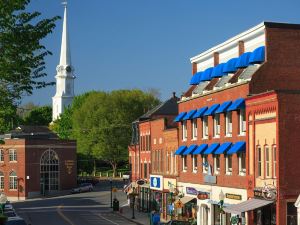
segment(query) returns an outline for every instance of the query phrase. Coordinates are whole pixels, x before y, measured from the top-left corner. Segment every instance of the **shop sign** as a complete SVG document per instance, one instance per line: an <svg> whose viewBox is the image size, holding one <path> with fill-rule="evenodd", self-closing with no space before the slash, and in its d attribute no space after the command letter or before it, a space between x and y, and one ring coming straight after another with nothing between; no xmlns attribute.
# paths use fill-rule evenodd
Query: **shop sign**
<svg viewBox="0 0 300 225"><path fill-rule="evenodd" d="M197 195L198 193L198 192L195 188L191 187L186 187L186 193L192 195Z"/></svg>
<svg viewBox="0 0 300 225"><path fill-rule="evenodd" d="M199 190L197 197L199 200L203 200L210 199L210 194L207 192L200 192Z"/></svg>
<svg viewBox="0 0 300 225"><path fill-rule="evenodd" d="M262 198L268 200L275 200L277 195L276 189L277 188L271 185L266 185L265 187L261 188L255 188L254 191L254 197L258 198Z"/></svg>
<svg viewBox="0 0 300 225"><path fill-rule="evenodd" d="M72 172L72 168L73 168L75 163L74 160L65 160L65 164L67 171L68 174L70 175Z"/></svg>
<svg viewBox="0 0 300 225"><path fill-rule="evenodd" d="M210 184L216 184L217 183L216 180L216 176L210 175L205 175L204 178L204 182Z"/></svg>
<svg viewBox="0 0 300 225"><path fill-rule="evenodd" d="M143 180L138 180L135 182L139 185L142 185L146 182Z"/></svg>
<svg viewBox="0 0 300 225"><path fill-rule="evenodd" d="M163 177L158 175L150 175L150 189L157 190L163 190Z"/></svg>
<svg viewBox="0 0 300 225"><path fill-rule="evenodd" d="M240 195L228 193L225 194L226 198L236 200L242 200L242 196Z"/></svg>

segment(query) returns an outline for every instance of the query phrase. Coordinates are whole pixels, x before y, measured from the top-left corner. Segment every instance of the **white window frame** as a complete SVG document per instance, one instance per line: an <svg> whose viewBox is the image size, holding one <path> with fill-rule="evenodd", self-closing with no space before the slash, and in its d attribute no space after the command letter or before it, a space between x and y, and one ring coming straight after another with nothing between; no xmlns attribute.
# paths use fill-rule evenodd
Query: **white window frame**
<svg viewBox="0 0 300 225"><path fill-rule="evenodd" d="M226 130L226 135L227 137L231 137L232 135L232 112L230 111L226 113L225 119L226 125L225 124Z"/></svg>
<svg viewBox="0 0 300 225"><path fill-rule="evenodd" d="M256 150L257 156L257 177L263 177L263 172L262 168L263 168L262 151L261 146L257 146Z"/></svg>
<svg viewBox="0 0 300 225"><path fill-rule="evenodd" d="M277 149L276 145L273 145L272 148L272 154L273 168L272 166L273 170L273 178L274 178L278 177L276 175L277 159Z"/></svg>
<svg viewBox="0 0 300 225"><path fill-rule="evenodd" d="M239 175L241 176L245 176L246 174L246 152L242 152L238 154L239 166ZM242 168L242 160L245 160L245 168Z"/></svg>
<svg viewBox="0 0 300 225"><path fill-rule="evenodd" d="M265 168L265 174L266 178L271 178L271 172L270 167L271 163L270 154L270 149L268 145L265 145L264 148L264 157L265 165L264 170Z"/></svg>
<svg viewBox="0 0 300 225"><path fill-rule="evenodd" d="M226 158L226 160L225 160L226 162L226 175L232 175L232 155L226 155L225 159ZM229 166L229 158L231 161L231 169Z"/></svg>
<svg viewBox="0 0 300 225"><path fill-rule="evenodd" d="M193 173L197 173L198 162L198 158L197 155L192 155L192 159L193 169ZM195 164L196 162L196 166Z"/></svg>
<svg viewBox="0 0 300 225"><path fill-rule="evenodd" d="M245 109L240 109L239 112L239 135L243 136L246 135L246 120Z"/></svg>
<svg viewBox="0 0 300 225"><path fill-rule="evenodd" d="M214 136L215 138L219 138L220 136L220 114L215 114L214 119Z"/></svg>
<svg viewBox="0 0 300 225"><path fill-rule="evenodd" d="M17 178L18 180L17 175L11 175L13 174L17 174L13 171L12 171L9 176L9 190L17 190L18 183Z"/></svg>
<svg viewBox="0 0 300 225"><path fill-rule="evenodd" d="M197 132L197 119L194 119L190 122L192 122L192 140L197 140L198 133Z"/></svg>
<svg viewBox="0 0 300 225"><path fill-rule="evenodd" d="M204 139L208 139L208 116L204 116L202 119L202 138Z"/></svg>
<svg viewBox="0 0 300 225"><path fill-rule="evenodd" d="M218 175L219 173L220 175L220 155L218 154L216 155L214 155L214 174ZM217 167L217 158L219 162L219 167Z"/></svg>
<svg viewBox="0 0 300 225"><path fill-rule="evenodd" d="M17 162L17 150L15 149L9 149L9 162Z"/></svg>
<svg viewBox="0 0 300 225"><path fill-rule="evenodd" d="M207 164L208 164L208 155L206 155L202 154L201 158L202 156L202 169L203 173L208 173L208 166L210 165L206 166L204 165Z"/></svg>
<svg viewBox="0 0 300 225"><path fill-rule="evenodd" d="M187 141L187 121L185 120L186 121L182 121L182 141Z"/></svg>
<svg viewBox="0 0 300 225"><path fill-rule="evenodd" d="M185 172L187 171L187 155L183 155L182 158L182 171Z"/></svg>

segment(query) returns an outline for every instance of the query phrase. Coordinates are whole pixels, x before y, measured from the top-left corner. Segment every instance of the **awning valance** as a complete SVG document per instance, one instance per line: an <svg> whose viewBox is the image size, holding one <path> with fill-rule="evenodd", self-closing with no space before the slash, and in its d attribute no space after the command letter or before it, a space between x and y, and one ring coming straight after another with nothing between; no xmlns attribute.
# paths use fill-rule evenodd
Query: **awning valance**
<svg viewBox="0 0 300 225"><path fill-rule="evenodd" d="M193 119L197 118L202 117L204 113L205 113L208 108L206 105L205 107L203 107L197 110L198 111L194 114Z"/></svg>
<svg viewBox="0 0 300 225"><path fill-rule="evenodd" d="M190 85L198 85L200 82L202 72L198 72L194 74L190 81Z"/></svg>
<svg viewBox="0 0 300 225"><path fill-rule="evenodd" d="M245 141L241 141L236 143L228 150L227 154L232 154L242 151L246 151L246 143Z"/></svg>
<svg viewBox="0 0 300 225"><path fill-rule="evenodd" d="M263 46L256 48L251 54L251 55L249 59L249 63L252 64L258 64L264 62L265 58L265 46Z"/></svg>
<svg viewBox="0 0 300 225"><path fill-rule="evenodd" d="M213 70L211 76L212 78L219 77L223 77L221 76L225 75L227 74L223 72L223 68L225 64L226 63L222 63L213 68Z"/></svg>
<svg viewBox="0 0 300 225"><path fill-rule="evenodd" d="M202 144L199 146L198 147L193 153L193 155L200 154L204 151L205 151L208 146L208 144Z"/></svg>
<svg viewBox="0 0 300 225"><path fill-rule="evenodd" d="M194 114L195 114L197 110L193 109L195 110L190 110L183 118L182 120L187 120L191 119Z"/></svg>
<svg viewBox="0 0 300 225"><path fill-rule="evenodd" d="M253 210L273 203L273 201L270 201L261 199L257 199L253 198L246 201L242 202L238 204L232 205L224 208L223 210L227 213L237 214L241 215L242 212L245 212Z"/></svg>
<svg viewBox="0 0 300 225"><path fill-rule="evenodd" d="M180 146L176 151L174 154L176 155L180 155L186 150L187 146Z"/></svg>
<svg viewBox="0 0 300 225"><path fill-rule="evenodd" d="M245 100L244 98L240 98L236 100L230 105L230 107L226 110L229 111L233 111L238 109L245 108Z"/></svg>
<svg viewBox="0 0 300 225"><path fill-rule="evenodd" d="M209 67L211 68L208 68L204 71L203 72L201 76L200 81L207 81L211 80L211 75L213 68L214 67Z"/></svg>
<svg viewBox="0 0 300 225"><path fill-rule="evenodd" d="M193 154L191 153L199 146L196 145L192 145L188 147L182 154L183 155Z"/></svg>
<svg viewBox="0 0 300 225"><path fill-rule="evenodd" d="M215 154L222 154L230 148L232 144L231 142L226 142L221 145L219 147L214 153Z"/></svg>
<svg viewBox="0 0 300 225"><path fill-rule="evenodd" d="M238 59L239 58L233 58L229 60L228 60L226 64L224 65L223 69L223 73L234 73L238 70L237 69L235 66Z"/></svg>
<svg viewBox="0 0 300 225"><path fill-rule="evenodd" d="M235 67L238 68L245 68L249 66L249 59L252 53L250 52L246 52L244 53L240 56L236 62Z"/></svg>
<svg viewBox="0 0 300 225"><path fill-rule="evenodd" d="M206 116L213 115L220 105L221 104L215 104L211 106L204 114L204 116Z"/></svg>
<svg viewBox="0 0 300 225"><path fill-rule="evenodd" d="M181 112L181 113L177 115L177 117L173 120L176 122L178 122L182 120L183 118L187 113L185 112Z"/></svg>
<svg viewBox="0 0 300 225"><path fill-rule="evenodd" d="M223 103L222 103L218 109L217 109L215 113L221 113L226 112L227 108L232 104L232 101L227 101Z"/></svg>
<svg viewBox="0 0 300 225"><path fill-rule="evenodd" d="M214 143L210 145L203 153L203 154L208 155L206 154L211 154L218 148L220 144L218 143Z"/></svg>

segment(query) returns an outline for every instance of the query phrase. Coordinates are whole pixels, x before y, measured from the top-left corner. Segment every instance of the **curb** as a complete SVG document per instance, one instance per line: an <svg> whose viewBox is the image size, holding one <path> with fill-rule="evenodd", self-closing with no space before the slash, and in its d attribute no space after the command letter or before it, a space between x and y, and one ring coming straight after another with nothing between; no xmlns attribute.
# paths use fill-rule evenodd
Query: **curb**
<svg viewBox="0 0 300 225"><path fill-rule="evenodd" d="M129 221L140 225L144 225L144 224L136 220L132 219L129 218L119 212L112 212L116 214L117 214L122 217Z"/></svg>

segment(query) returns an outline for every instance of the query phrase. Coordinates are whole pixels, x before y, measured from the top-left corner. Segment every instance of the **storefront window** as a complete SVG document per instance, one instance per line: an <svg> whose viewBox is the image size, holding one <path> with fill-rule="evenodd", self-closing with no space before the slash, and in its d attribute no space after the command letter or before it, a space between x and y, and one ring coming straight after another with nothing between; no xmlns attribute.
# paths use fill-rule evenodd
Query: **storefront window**
<svg viewBox="0 0 300 225"><path fill-rule="evenodd" d="M287 205L287 225L297 225L297 209L294 204L296 203L294 202L288 202Z"/></svg>
<svg viewBox="0 0 300 225"><path fill-rule="evenodd" d="M221 217L220 219L221 210L219 206L220 205L214 205L214 224L217 225L221 225Z"/></svg>
<svg viewBox="0 0 300 225"><path fill-rule="evenodd" d="M214 155L214 174L219 174L220 172L220 155Z"/></svg>

